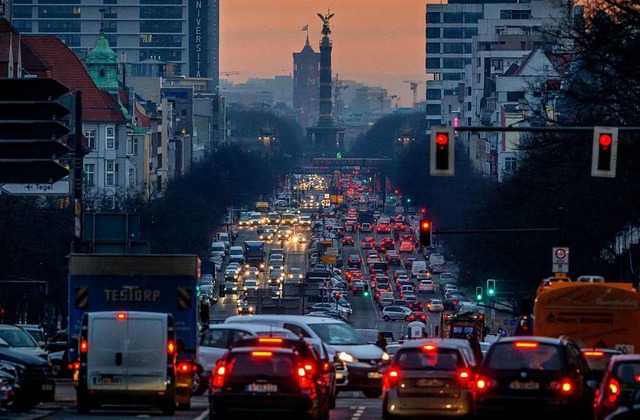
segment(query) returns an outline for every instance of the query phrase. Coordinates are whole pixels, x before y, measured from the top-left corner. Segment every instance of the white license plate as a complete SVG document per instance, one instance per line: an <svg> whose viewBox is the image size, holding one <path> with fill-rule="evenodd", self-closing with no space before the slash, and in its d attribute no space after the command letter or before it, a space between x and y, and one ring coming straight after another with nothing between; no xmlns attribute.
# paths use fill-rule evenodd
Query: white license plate
<svg viewBox="0 0 640 420"><path fill-rule="evenodd" d="M111 384L120 384L121 382L121 378L116 376L104 376L106 377L102 377L98 380L98 384L108 385Z"/></svg>
<svg viewBox="0 0 640 420"><path fill-rule="evenodd" d="M339 380L344 379L344 374L340 372L336 372L336 379Z"/></svg>
<svg viewBox="0 0 640 420"><path fill-rule="evenodd" d="M540 385L536 382L523 382L515 381L510 383L509 387L511 388L509 389L522 390L538 390Z"/></svg>
<svg viewBox="0 0 640 420"><path fill-rule="evenodd" d="M42 390L45 391L52 391L53 389L53 385L51 384L43 384L42 386Z"/></svg>
<svg viewBox="0 0 640 420"><path fill-rule="evenodd" d="M247 385L247 391L251 392L264 393L273 392L277 392L277 385L275 384L260 384L255 383Z"/></svg>
<svg viewBox="0 0 640 420"><path fill-rule="evenodd" d="M368 378L379 379L377 378L382 378L383 375L381 373L377 372L369 372L368 374Z"/></svg>

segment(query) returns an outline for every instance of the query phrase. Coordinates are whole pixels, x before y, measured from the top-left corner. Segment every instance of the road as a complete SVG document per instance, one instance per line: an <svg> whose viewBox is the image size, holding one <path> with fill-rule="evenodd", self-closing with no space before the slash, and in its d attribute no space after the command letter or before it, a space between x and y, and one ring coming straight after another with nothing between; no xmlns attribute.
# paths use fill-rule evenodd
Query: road
<svg viewBox="0 0 640 420"><path fill-rule="evenodd" d="M90 416L80 416L75 413L75 394L71 381L58 382L56 393L56 402L39 408L23 418L34 418L38 415L47 415L54 418L95 419L111 419L115 417L122 419L136 419L142 417L161 417L160 411L150 411L146 409L136 410L130 407L91 412ZM382 331L391 331L396 339L407 334L407 323L403 321L383 321L378 306L372 297L354 296L349 293L348 298L353 306L353 313L350 322L354 328L375 329ZM339 420L378 419L382 416L380 398L366 398L362 393L349 391L339 394L336 407L331 412L330 418ZM237 308L237 294L227 294L211 307L210 318L213 322L220 322L230 315L235 315ZM307 268L306 244L295 244L289 241L285 244L286 262L288 267L300 267L304 273ZM208 402L206 396L193 397L190 411L178 411L174 418L179 420L208 418ZM352 253L359 253L364 260L365 256L360 246L363 236L374 236L377 242L383 235L353 232L356 247L346 247L342 249L344 263ZM241 244L246 240L257 240L256 228L241 228L235 244ZM428 314L427 328L431 336L440 321L440 314ZM266 245L266 254L273 248L281 248L280 241ZM224 284L223 273L219 273L219 279L214 292L217 297L219 284ZM403 253L402 258L410 257L422 259L417 253L410 254ZM260 274L260 283L264 286L267 280L266 274ZM425 303L432 295L422 295L418 297ZM295 228L298 232L303 231L308 235L311 229ZM398 267L390 267L389 278ZM259 419L259 415L251 418ZM441 296L436 292L435 297Z"/></svg>

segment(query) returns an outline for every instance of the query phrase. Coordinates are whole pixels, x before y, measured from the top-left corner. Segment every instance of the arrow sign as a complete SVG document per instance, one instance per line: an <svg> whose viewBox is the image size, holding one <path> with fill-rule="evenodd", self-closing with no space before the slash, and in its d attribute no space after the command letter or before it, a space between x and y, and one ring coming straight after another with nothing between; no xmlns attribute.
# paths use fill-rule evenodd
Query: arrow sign
<svg viewBox="0 0 640 420"><path fill-rule="evenodd" d="M52 160L0 160L0 183L25 183L25 181L32 183L52 183L69 175L68 169Z"/></svg>
<svg viewBox="0 0 640 420"><path fill-rule="evenodd" d="M53 100L69 92L69 88L53 78L0 78L0 101L48 101Z"/></svg>
<svg viewBox="0 0 640 420"><path fill-rule="evenodd" d="M0 101L0 114L3 120L23 120L25 115L34 120L42 120L47 121L60 119L69 114L70 110L60 103L52 101L26 101L22 102Z"/></svg>
<svg viewBox="0 0 640 420"><path fill-rule="evenodd" d="M71 189L70 184L70 180L66 179L49 184L48 183L42 184L0 184L0 191L10 195L45 195L66 196L70 195Z"/></svg>
<svg viewBox="0 0 640 420"><path fill-rule="evenodd" d="M0 143L0 156L4 159L22 159L26 158L33 159L52 159L56 160L70 151L68 147L62 143L50 141L24 140L5 140Z"/></svg>

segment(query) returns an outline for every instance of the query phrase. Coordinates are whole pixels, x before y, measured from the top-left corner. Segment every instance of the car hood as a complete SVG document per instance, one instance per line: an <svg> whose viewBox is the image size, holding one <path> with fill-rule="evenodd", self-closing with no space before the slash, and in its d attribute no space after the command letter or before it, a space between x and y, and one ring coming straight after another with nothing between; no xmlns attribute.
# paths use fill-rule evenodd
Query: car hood
<svg viewBox="0 0 640 420"><path fill-rule="evenodd" d="M371 344L365 344L363 345L327 345L328 348L332 356L340 352L345 352L351 355L360 361L373 360L379 360L382 358L383 350L379 347L375 345Z"/></svg>
<svg viewBox="0 0 640 420"><path fill-rule="evenodd" d="M40 355L47 353L42 350L37 351L38 349L33 350L29 349L22 349L2 347L0 350L0 361L3 360L16 363L28 365L38 365L47 366L49 362Z"/></svg>

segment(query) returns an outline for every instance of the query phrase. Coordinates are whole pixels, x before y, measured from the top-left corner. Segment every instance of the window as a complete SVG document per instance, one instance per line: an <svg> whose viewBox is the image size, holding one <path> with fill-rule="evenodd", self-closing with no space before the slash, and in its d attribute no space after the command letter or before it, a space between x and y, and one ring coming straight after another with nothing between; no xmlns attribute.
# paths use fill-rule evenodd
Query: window
<svg viewBox="0 0 640 420"><path fill-rule="evenodd" d="M464 38L471 38L478 35L478 29L476 28L465 28L464 31Z"/></svg>
<svg viewBox="0 0 640 420"><path fill-rule="evenodd" d="M460 54L464 52L464 44L462 43L443 43L443 53L447 54L448 53L456 54Z"/></svg>
<svg viewBox="0 0 640 420"><path fill-rule="evenodd" d="M128 139L127 144L127 154L130 155L137 155L138 153L138 138L133 136Z"/></svg>
<svg viewBox="0 0 640 420"><path fill-rule="evenodd" d="M531 17L531 10L501 10L500 17L500 19L512 19L517 20L530 19Z"/></svg>
<svg viewBox="0 0 640 420"><path fill-rule="evenodd" d="M115 127L113 126L107 126L106 129L106 149L108 150L112 150L116 149L115 132Z"/></svg>
<svg viewBox="0 0 640 420"><path fill-rule="evenodd" d="M472 104L471 102L467 102L467 111L471 111L472 109Z"/></svg>
<svg viewBox="0 0 640 420"><path fill-rule="evenodd" d="M476 12L468 12L470 13L465 13L465 22L468 23L477 23L482 17L482 13Z"/></svg>
<svg viewBox="0 0 640 420"><path fill-rule="evenodd" d="M429 26L426 30L426 37L427 39L432 38L440 38L440 33L441 35L440 28L436 27L437 28L429 28Z"/></svg>
<svg viewBox="0 0 640 420"><path fill-rule="evenodd" d="M446 13L446 11L443 15L443 22L446 23L463 23L463 17L464 17L463 13Z"/></svg>
<svg viewBox="0 0 640 420"><path fill-rule="evenodd" d="M463 38L463 29L461 28L443 28L443 38Z"/></svg>
<svg viewBox="0 0 640 420"><path fill-rule="evenodd" d="M200 342L200 346L207 347L220 348L224 349L228 348L230 331L226 329L215 329L213 330L209 330L204 333Z"/></svg>
<svg viewBox="0 0 640 420"><path fill-rule="evenodd" d="M96 150L96 130L94 129L88 129L87 131L86 129L84 134L87 142L87 147L92 151Z"/></svg>
<svg viewBox="0 0 640 420"><path fill-rule="evenodd" d="M440 100L441 98L441 90L439 89L427 89L426 92L426 99L429 100Z"/></svg>
<svg viewBox="0 0 640 420"><path fill-rule="evenodd" d="M524 98L524 91L516 91L512 92L507 92L507 102L517 102Z"/></svg>
<svg viewBox="0 0 640 420"><path fill-rule="evenodd" d="M92 187L95 186L95 164L84 164L83 181L84 185L88 187Z"/></svg>
<svg viewBox="0 0 640 420"><path fill-rule="evenodd" d="M457 72L453 73L444 73L442 79L448 81L459 81L463 80L463 76L461 73Z"/></svg>
<svg viewBox="0 0 640 420"><path fill-rule="evenodd" d="M440 104L427 104L426 109L426 111L427 115L441 115L442 113Z"/></svg>
<svg viewBox="0 0 640 420"><path fill-rule="evenodd" d="M127 185L131 186L136 185L136 172L135 168L130 168L128 169L127 178Z"/></svg>
<svg viewBox="0 0 640 420"><path fill-rule="evenodd" d="M117 165L115 160L105 160L105 186L115 186L117 182Z"/></svg>
<svg viewBox="0 0 640 420"><path fill-rule="evenodd" d="M444 58L442 61L442 67L446 69L456 69L463 68L464 66L464 61L463 59L455 58Z"/></svg>
<svg viewBox="0 0 640 420"><path fill-rule="evenodd" d="M282 327L291 331L295 334L300 337L311 338L310 334L301 327L297 325L293 324L285 323Z"/></svg>
<svg viewBox="0 0 640 420"><path fill-rule="evenodd" d="M440 23L440 13L438 12L427 12L426 15L426 22L429 23Z"/></svg>
<svg viewBox="0 0 640 420"><path fill-rule="evenodd" d="M427 70L436 69L441 69L440 58L427 58L426 61L426 66Z"/></svg>
<svg viewBox="0 0 640 420"><path fill-rule="evenodd" d="M505 157L504 167L505 171L510 172L512 172L516 170L517 165L517 161L515 157L507 157L506 159Z"/></svg>
<svg viewBox="0 0 640 420"><path fill-rule="evenodd" d="M440 48L440 44L438 43L427 43L426 46L426 53L440 53L441 49Z"/></svg>

